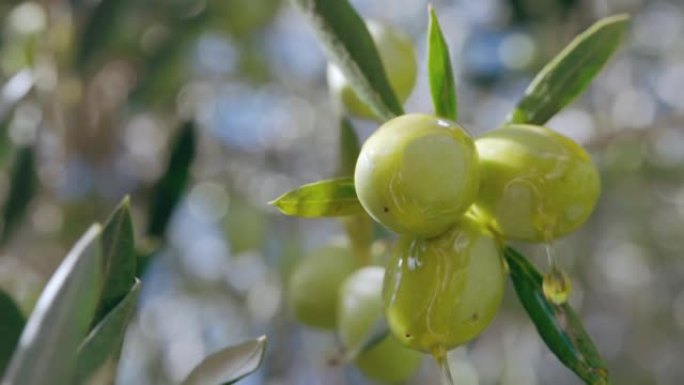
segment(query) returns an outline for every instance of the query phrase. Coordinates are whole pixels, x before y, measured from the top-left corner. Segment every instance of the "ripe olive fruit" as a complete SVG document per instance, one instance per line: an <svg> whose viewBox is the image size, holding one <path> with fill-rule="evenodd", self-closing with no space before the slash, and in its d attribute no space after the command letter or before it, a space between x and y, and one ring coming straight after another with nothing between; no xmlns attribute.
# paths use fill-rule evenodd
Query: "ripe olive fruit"
<svg viewBox="0 0 684 385"><path fill-rule="evenodd" d="M383 295L389 327L396 338L411 348L438 355L465 343L476 337L490 324L501 304L505 278L505 270L498 245L486 229L469 216L465 216L459 223L438 237L427 239L408 236L400 237L395 246L392 259L388 265L384 281Z"/></svg>
<svg viewBox="0 0 684 385"><path fill-rule="evenodd" d="M340 290L337 316L339 336L344 346L353 351L360 348L373 332L377 322L383 318L382 291L384 268L377 266L369 266L356 271L345 280ZM406 380L416 372L422 361L422 354L407 348L390 335L367 350L360 353L355 360L357 367L368 377L376 380L388 382L397 382Z"/></svg>
<svg viewBox="0 0 684 385"><path fill-rule="evenodd" d="M417 73L417 57L411 39L388 25L374 21L368 21L366 24L373 39L390 84L400 102L403 103L409 96L415 84ZM330 62L327 69L327 81L333 97L348 114L363 118L374 119L375 115L371 110L356 94L340 69Z"/></svg>
<svg viewBox="0 0 684 385"><path fill-rule="evenodd" d="M431 115L417 114L406 114L388 121L373 133L364 144L357 161L354 178L357 195L362 205L371 217L393 231L429 237L436 236L458 221L475 199L479 184L478 160L473 141L467 132L454 122Z"/></svg>
<svg viewBox="0 0 684 385"><path fill-rule="evenodd" d="M592 213L600 193L600 181L597 169L590 157L581 146L570 139L548 128L529 125L510 125L490 132L476 140L481 176L480 190L474 210L488 225L505 238L533 242L547 242L570 233L582 225Z"/></svg>
<svg viewBox="0 0 684 385"><path fill-rule="evenodd" d="M308 326L329 329L335 328L337 318L336 313L339 287L347 276L351 274L360 264L350 248L334 245L329 245L316 250L299 262L290 277L288 291L289 302L297 320Z"/></svg>

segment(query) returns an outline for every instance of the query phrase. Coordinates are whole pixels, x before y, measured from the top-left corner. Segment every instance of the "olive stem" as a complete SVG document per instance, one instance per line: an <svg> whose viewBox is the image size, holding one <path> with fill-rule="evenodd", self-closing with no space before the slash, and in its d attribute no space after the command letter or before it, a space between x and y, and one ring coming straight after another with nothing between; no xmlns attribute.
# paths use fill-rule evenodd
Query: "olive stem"
<svg viewBox="0 0 684 385"><path fill-rule="evenodd" d="M554 269L558 269L558 267L556 259L553 251L553 247L551 243L547 242L545 245L545 249L547 256L548 265L549 271L553 271Z"/></svg>
<svg viewBox="0 0 684 385"><path fill-rule="evenodd" d="M433 355L437 363L440 368L442 380L442 385L455 385L455 384L448 360L448 356L446 351L442 351Z"/></svg>

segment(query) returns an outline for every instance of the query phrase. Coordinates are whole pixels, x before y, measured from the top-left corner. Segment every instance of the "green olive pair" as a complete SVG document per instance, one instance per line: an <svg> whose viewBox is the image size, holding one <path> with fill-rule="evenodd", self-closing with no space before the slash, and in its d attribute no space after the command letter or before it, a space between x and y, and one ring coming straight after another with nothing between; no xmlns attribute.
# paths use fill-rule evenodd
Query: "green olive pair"
<svg viewBox="0 0 684 385"><path fill-rule="evenodd" d="M583 224L592 212L600 193L600 182L597 169L586 152L572 140L544 127L528 125L510 125L491 131L474 142L466 131L454 122L430 115L408 114L390 120L373 133L363 146L357 162L354 179L358 197L365 210L377 221L397 233L428 238L438 236L457 223L469 209L484 224L504 239L534 242L547 242L571 233Z"/></svg>
<svg viewBox="0 0 684 385"><path fill-rule="evenodd" d="M300 322L311 327L336 330L342 344L349 354L353 355L355 364L366 376L380 381L395 382L405 380L416 372L422 361L421 354L405 347L394 337L388 336L370 348L361 350L366 340L374 333L374 329L384 316L382 292L384 269L378 266L361 267L360 259L347 246L328 245L316 250L301 260L290 278L288 290L289 302L296 318Z"/></svg>

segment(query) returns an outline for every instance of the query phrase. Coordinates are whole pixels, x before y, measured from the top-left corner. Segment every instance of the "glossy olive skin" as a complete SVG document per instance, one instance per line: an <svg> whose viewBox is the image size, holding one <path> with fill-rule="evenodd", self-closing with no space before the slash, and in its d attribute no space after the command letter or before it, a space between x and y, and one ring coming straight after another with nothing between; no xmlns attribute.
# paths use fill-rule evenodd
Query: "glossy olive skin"
<svg viewBox="0 0 684 385"><path fill-rule="evenodd" d="M386 74L391 86L401 103L407 99L414 87L417 75L417 56L410 37L404 35L389 25L374 21L368 21L366 24L377 49ZM376 119L375 115L357 95L353 90L350 84L346 79L339 67L331 63L327 69L327 78L329 87L335 101L340 104L344 111L356 117L371 119Z"/></svg>
<svg viewBox="0 0 684 385"><path fill-rule="evenodd" d="M406 345L414 349L434 354L441 354L475 338L490 324L501 304L505 280L505 271L498 244L484 228L469 216L465 216L457 225L438 237L427 239L405 236L400 237L395 246L392 258L387 268L383 289L383 295L388 323L394 336Z"/></svg>
<svg viewBox="0 0 684 385"><path fill-rule="evenodd" d="M307 326L333 330L336 326L337 316L336 316L338 292L340 286L347 276L360 266L358 259L348 247L333 245L329 245L316 250L307 256L298 263L289 279L288 292L288 299L296 319Z"/></svg>
<svg viewBox="0 0 684 385"><path fill-rule="evenodd" d="M593 211L600 194L600 180L598 170L585 150L572 140L548 128L529 125L510 125L490 132L476 140L481 174L480 190L474 209L478 216L503 237L508 239L532 242L547 242L571 233L583 224Z"/></svg>
<svg viewBox="0 0 684 385"><path fill-rule="evenodd" d="M373 332L377 322L383 318L382 291L384 268L377 266L369 266L358 270L346 279L340 290L337 315L339 336L343 346L352 351L359 348ZM423 358L422 354L407 348L390 335L386 337L376 345L358 355L355 360L357 367L368 377L373 379L392 383L406 380L416 372L420 366Z"/></svg>
<svg viewBox="0 0 684 385"><path fill-rule="evenodd" d="M458 221L467 209L475 200L479 185L479 174L477 155L473 141L466 131L455 123L432 115L416 114L407 114L388 121L374 132L363 145L356 165L354 177L357 195L362 205L371 217L388 228L400 234L413 234L427 237L436 236Z"/></svg>

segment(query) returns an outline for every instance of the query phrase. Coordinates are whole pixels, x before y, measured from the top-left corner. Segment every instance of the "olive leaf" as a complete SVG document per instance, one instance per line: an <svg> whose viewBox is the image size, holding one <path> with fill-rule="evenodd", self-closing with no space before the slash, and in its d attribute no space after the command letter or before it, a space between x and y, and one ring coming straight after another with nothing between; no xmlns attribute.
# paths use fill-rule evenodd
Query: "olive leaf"
<svg viewBox="0 0 684 385"><path fill-rule="evenodd" d="M428 55L427 62L430 88L435 112L438 116L450 119L455 121L458 117L457 97L451 63L449 49L444 37L436 14L433 7L430 5L428 10L429 14L428 37L427 45L428 47Z"/></svg>
<svg viewBox="0 0 684 385"><path fill-rule="evenodd" d="M5 292L0 290L0 378L14 351L25 324L25 319L20 309L11 297Z"/></svg>
<svg viewBox="0 0 684 385"><path fill-rule="evenodd" d="M9 193L4 205L2 213L3 224L0 236L0 244L5 244L23 219L35 194L38 181L35 160L34 150L32 146L26 146L18 149L14 162L11 169Z"/></svg>
<svg viewBox="0 0 684 385"><path fill-rule="evenodd" d="M74 246L53 275L40 296L34 310L24 328L15 352L0 383L5 384L38 385L72 385L78 347L87 333L96 309L101 287L102 256L101 249L101 226L96 224L91 227Z"/></svg>
<svg viewBox="0 0 684 385"><path fill-rule="evenodd" d="M539 334L546 344L564 365L573 371L588 385L609 384L609 375L605 365L590 337L586 332L580 320L569 304L556 305L548 301L543 292L542 286L543 278L541 274L522 254L510 247L506 247L504 253L510 272L510 276L519 299L537 329Z"/></svg>
<svg viewBox="0 0 684 385"><path fill-rule="evenodd" d="M96 315L93 321L94 325L98 324L109 312L117 306L122 299L128 295L135 281L137 255L134 248L133 226L130 214L130 198L125 197L106 222L102 233L103 251L103 263L104 267L103 278L104 282Z"/></svg>
<svg viewBox="0 0 684 385"><path fill-rule="evenodd" d="M233 384L256 370L260 365L262 361L267 340L266 336L262 336L257 339L245 342L241 344L229 347L208 356L196 367L192 371L184 381L182 385L204 385Z"/></svg>
<svg viewBox="0 0 684 385"><path fill-rule="evenodd" d="M282 195L268 204L276 206L281 212L287 215L303 217L328 217L343 216L364 213L363 208L358 200L355 190L353 179L348 177L324 180L303 185Z"/></svg>
<svg viewBox="0 0 684 385"><path fill-rule="evenodd" d="M132 286L126 295L106 315L91 331L81 344L78 350L76 369L76 384L87 383L88 379L105 363L108 358L119 354L127 326L134 312L140 290L140 281L135 279Z"/></svg>
<svg viewBox="0 0 684 385"><path fill-rule="evenodd" d="M154 186L151 201L147 234L154 238L162 238L172 214L180 199L190 176L190 167L196 153L196 130L195 123L187 120L182 126L172 146L168 163L164 173Z"/></svg>
<svg viewBox="0 0 684 385"><path fill-rule="evenodd" d="M314 26L319 38L323 45L329 60L338 66L360 99L369 106L374 113L382 120L388 120L403 113L403 109L396 95L391 87L377 49L363 20L347 0L293 0L298 7Z"/></svg>
<svg viewBox="0 0 684 385"><path fill-rule="evenodd" d="M524 96L507 118L507 123L525 123L542 125L579 95L604 66L618 47L625 33L630 18L626 15L615 15L600 20L584 32L576 37L566 48L542 69L527 88Z"/></svg>

